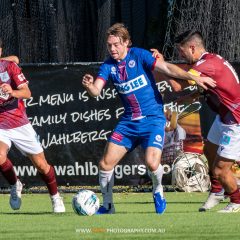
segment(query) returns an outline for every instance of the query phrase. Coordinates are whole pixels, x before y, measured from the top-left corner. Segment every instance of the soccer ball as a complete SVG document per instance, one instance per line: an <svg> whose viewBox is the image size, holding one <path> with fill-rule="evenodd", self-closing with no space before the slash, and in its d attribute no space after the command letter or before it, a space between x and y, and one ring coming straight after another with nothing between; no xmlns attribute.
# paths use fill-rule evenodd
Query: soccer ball
<svg viewBox="0 0 240 240"><path fill-rule="evenodd" d="M72 201L72 205L74 212L80 215L85 215L90 216L96 213L99 208L99 200L97 196L93 191L87 190L81 190L73 197Z"/></svg>

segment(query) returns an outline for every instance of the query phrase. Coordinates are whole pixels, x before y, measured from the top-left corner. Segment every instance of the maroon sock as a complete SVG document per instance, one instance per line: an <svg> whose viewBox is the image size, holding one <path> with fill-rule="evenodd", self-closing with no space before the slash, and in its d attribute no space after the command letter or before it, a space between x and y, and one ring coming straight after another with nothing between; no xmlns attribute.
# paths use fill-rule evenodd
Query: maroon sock
<svg viewBox="0 0 240 240"><path fill-rule="evenodd" d="M230 200L230 202L238 204L240 204L240 190L238 189L232 193L226 193L225 191L225 195L228 196L229 196Z"/></svg>
<svg viewBox="0 0 240 240"><path fill-rule="evenodd" d="M41 177L46 184L49 192L51 194L49 195L54 195L58 192L56 179L54 169L51 165L50 168L50 169L48 173L46 174L40 174Z"/></svg>
<svg viewBox="0 0 240 240"><path fill-rule="evenodd" d="M0 166L0 171L5 178L8 182L10 185L14 185L17 181L17 176L14 170L12 162L7 158L7 160L1 165Z"/></svg>
<svg viewBox="0 0 240 240"><path fill-rule="evenodd" d="M219 180L216 179L210 171L209 173L211 185L211 191L212 193L216 193L221 192L223 188Z"/></svg>

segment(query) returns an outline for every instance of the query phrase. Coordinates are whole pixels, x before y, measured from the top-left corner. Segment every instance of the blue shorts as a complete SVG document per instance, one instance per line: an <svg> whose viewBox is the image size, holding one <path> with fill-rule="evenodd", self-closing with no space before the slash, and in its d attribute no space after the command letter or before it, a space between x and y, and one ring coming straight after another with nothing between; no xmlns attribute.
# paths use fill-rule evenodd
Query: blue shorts
<svg viewBox="0 0 240 240"><path fill-rule="evenodd" d="M154 147L158 148L162 150L164 142L165 129L165 125L166 121L164 114L163 116L148 116L143 118L139 120L131 120L133 121L125 120L121 120L116 127L110 137L108 141L125 147L131 151L137 146L140 145L145 149L148 147Z"/></svg>

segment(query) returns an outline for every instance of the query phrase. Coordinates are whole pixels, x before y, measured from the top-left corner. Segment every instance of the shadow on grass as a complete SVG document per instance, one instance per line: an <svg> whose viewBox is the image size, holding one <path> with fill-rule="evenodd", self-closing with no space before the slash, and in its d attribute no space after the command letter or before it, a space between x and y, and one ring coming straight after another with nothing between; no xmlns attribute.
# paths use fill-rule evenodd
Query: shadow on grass
<svg viewBox="0 0 240 240"><path fill-rule="evenodd" d="M152 202L121 202L117 201L119 202L114 203L114 205L123 204L129 205L134 204L134 205L136 204L140 204L140 205L142 204L146 205L144 204L153 204L153 200ZM196 202L177 202L167 201L167 204L200 204L204 203L202 201Z"/></svg>
<svg viewBox="0 0 240 240"><path fill-rule="evenodd" d="M52 214L56 215L58 215L51 212L47 212L43 211L45 212L1 212L0 215L54 215ZM61 215L60 213L59 215Z"/></svg>

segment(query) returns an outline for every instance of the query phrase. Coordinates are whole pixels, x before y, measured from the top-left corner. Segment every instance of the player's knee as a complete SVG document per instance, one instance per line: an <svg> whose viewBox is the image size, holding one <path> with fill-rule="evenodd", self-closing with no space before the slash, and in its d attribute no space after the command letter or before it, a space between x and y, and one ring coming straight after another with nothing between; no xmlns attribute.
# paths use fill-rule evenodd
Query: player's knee
<svg viewBox="0 0 240 240"><path fill-rule="evenodd" d="M156 171L158 169L159 165L159 161L148 161L150 162L146 162L147 166L150 171Z"/></svg>
<svg viewBox="0 0 240 240"><path fill-rule="evenodd" d="M47 174L50 168L50 166L45 158L45 156L43 152L42 152L38 154L34 154L28 155L31 160L33 164L41 174Z"/></svg>
<svg viewBox="0 0 240 240"><path fill-rule="evenodd" d="M221 168L215 167L212 172L213 173L213 177L214 177L219 180L220 179L222 179L226 173L226 171L223 171L225 170Z"/></svg>
<svg viewBox="0 0 240 240"><path fill-rule="evenodd" d="M105 171L109 171L113 169L114 167L114 165L107 161L105 160L107 159L102 159L101 161L100 159L99 165L99 169Z"/></svg>
<svg viewBox="0 0 240 240"><path fill-rule="evenodd" d="M44 174L44 175L48 174L48 173L50 169L50 165L48 164L38 164L36 167L39 173Z"/></svg>
<svg viewBox="0 0 240 240"><path fill-rule="evenodd" d="M5 152L1 152L0 150L0 165L1 165L6 161L7 157L6 153Z"/></svg>

